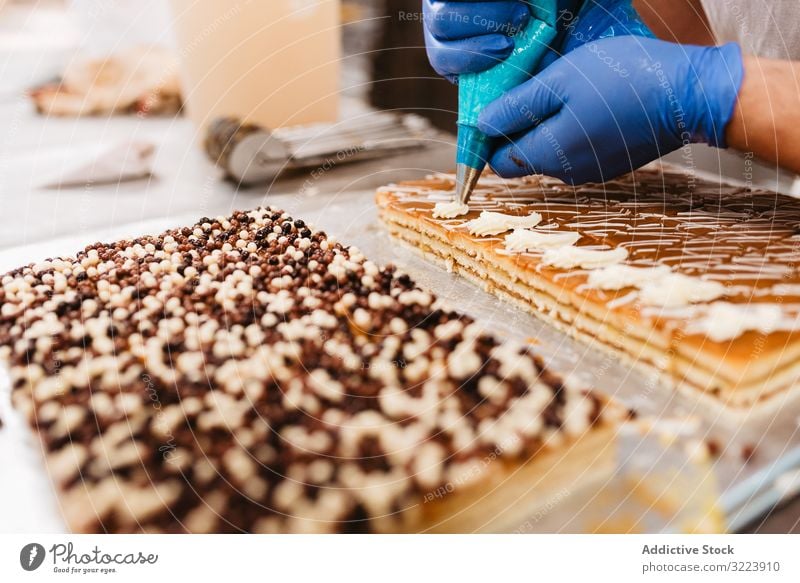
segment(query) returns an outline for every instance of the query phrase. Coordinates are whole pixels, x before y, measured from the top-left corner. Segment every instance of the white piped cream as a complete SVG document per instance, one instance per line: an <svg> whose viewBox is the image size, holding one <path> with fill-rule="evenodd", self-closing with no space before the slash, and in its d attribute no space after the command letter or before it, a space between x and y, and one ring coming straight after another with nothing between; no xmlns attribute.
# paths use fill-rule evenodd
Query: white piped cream
<svg viewBox="0 0 800 583"><path fill-rule="evenodd" d="M618 264L591 271L588 277L587 287L609 291L618 291L627 288L640 288L648 283L671 274L671 270L667 266L649 267L642 268L623 264Z"/></svg>
<svg viewBox="0 0 800 583"><path fill-rule="evenodd" d="M514 229L512 233L505 237L505 247L507 251L518 253L530 251L541 251L574 245L581 237L580 233L569 231L564 231L546 232L524 229Z"/></svg>
<svg viewBox="0 0 800 583"><path fill-rule="evenodd" d="M677 273L673 273L656 279L645 284L641 289L640 299L644 304L663 307L678 307L698 303L709 302L724 296L726 291L724 286L718 282L710 281Z"/></svg>
<svg viewBox="0 0 800 583"><path fill-rule="evenodd" d="M534 212L526 216L518 216L489 211L483 211L478 218L468 222L466 225L471 235L482 236L490 236L499 234L513 229L522 228L532 228L536 226L541 222L542 218L541 214Z"/></svg>
<svg viewBox="0 0 800 583"><path fill-rule="evenodd" d="M433 213L434 218L452 219L466 214L469 212L469 208L467 204L461 204L456 201L449 201L447 202L442 202L438 203L434 206Z"/></svg>
<svg viewBox="0 0 800 583"><path fill-rule="evenodd" d="M616 248L608 250L597 250L571 246L547 250L543 257L543 264L560 269L572 269L576 268L595 269L621 263L627 258L628 254L627 250L623 248Z"/></svg>
<svg viewBox="0 0 800 583"><path fill-rule="evenodd" d="M707 312L702 318L692 321L687 328L687 332L703 334L709 339L715 342L724 342L737 338L747 331L754 331L764 334L768 334L786 328L781 307L775 304L761 304L739 305L726 302L714 302L709 308Z"/></svg>

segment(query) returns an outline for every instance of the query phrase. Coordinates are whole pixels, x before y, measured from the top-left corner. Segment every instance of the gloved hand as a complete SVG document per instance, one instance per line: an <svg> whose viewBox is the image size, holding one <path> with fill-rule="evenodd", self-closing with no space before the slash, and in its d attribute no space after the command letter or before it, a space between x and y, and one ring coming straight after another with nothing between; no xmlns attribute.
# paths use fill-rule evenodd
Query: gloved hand
<svg viewBox="0 0 800 583"><path fill-rule="evenodd" d="M425 42L429 59L436 72L452 81L459 74L486 70L508 57L513 49L514 42L511 36L526 25L531 17L528 6L520 0L461 1L453 0L422 0Z"/></svg>
<svg viewBox="0 0 800 583"><path fill-rule="evenodd" d="M680 45L649 38L623 36L590 42L562 57L533 78L487 106L480 118L479 128L490 136L509 137L512 142L499 146L489 163L497 173L508 178L542 172L574 184L612 179L691 142L702 142L718 147L725 148L725 128L732 115L743 77L742 55L739 46L733 43L718 47Z"/></svg>
<svg viewBox="0 0 800 583"><path fill-rule="evenodd" d="M452 81L460 74L479 72L490 68L509 56L514 46L512 35L528 24L530 16L529 6L521 0L493 0L483 1L461 0L422 0L425 42L429 59L435 70ZM560 56L591 40L627 34L646 35L650 32L631 5L631 0L557 0L557 10L559 34L543 62L542 68Z"/></svg>
<svg viewBox="0 0 800 583"><path fill-rule="evenodd" d="M632 5L632 0L587 0L570 6L559 4L558 21L558 35L539 65L537 72L542 70L557 59L588 42L605 38L629 35L650 37L654 36Z"/></svg>

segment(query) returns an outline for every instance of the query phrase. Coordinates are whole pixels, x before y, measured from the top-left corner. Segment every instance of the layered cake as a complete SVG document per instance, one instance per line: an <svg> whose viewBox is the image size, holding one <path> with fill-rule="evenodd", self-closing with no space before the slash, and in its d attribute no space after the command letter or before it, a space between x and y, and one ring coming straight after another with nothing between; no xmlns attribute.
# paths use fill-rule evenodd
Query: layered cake
<svg viewBox="0 0 800 583"><path fill-rule="evenodd" d="M15 270L0 278L0 354L9 365L13 402L41 439L46 464L70 530L84 532L464 532L512 529L560 490L588 480L594 466L606 458L614 432L627 415L590 391L557 378L523 345L497 339L471 320L449 309L392 267L379 267L359 253L277 209L264 208L211 219L153 236L89 246L74 257L56 258Z"/></svg>
<svg viewBox="0 0 800 583"><path fill-rule="evenodd" d="M486 173L465 209L453 203L454 177L446 174L383 188L376 194L379 213L392 235L421 252L574 335L660 375L666 383L706 397L735 410L762 404L795 386L800 375L800 271L800 201L787 196L706 182L669 169L650 168L608 183L574 188L554 179L536 176L508 181Z"/></svg>

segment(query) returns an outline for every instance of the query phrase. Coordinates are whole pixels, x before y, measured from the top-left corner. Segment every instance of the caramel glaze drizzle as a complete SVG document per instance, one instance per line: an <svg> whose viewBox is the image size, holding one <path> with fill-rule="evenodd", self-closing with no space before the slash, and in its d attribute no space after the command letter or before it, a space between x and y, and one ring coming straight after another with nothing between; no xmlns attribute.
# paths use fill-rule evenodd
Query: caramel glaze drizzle
<svg viewBox="0 0 800 583"><path fill-rule="evenodd" d="M407 182L384 190L395 207L422 220L437 222L448 232L484 241L502 254L502 235L489 238L471 237L462 225L483 210L516 214L539 212L543 218L538 229L578 230L584 236L577 245L603 248L624 247L629 251L628 264L644 267L666 265L676 272L717 281L727 286L725 301L741 304L758 303L779 304L788 321L800 315L800 200L779 194L736 187L693 178L679 172L646 169L607 183L574 187L546 177L537 176L511 180L485 175L470 201L470 215L447 221L432 221L429 211L433 203L451 196L454 177L447 174L438 174L425 181ZM703 305L679 310L637 310L640 315L653 316L670 328L703 312ZM632 305L619 299L631 295L628 289L617 293L583 289L611 309L631 309ZM548 270L538 265L538 253L529 253L520 257L520 264L544 273ZM564 281L578 278L586 272L574 271L552 275L551 279ZM582 290L581 279L571 286Z"/></svg>

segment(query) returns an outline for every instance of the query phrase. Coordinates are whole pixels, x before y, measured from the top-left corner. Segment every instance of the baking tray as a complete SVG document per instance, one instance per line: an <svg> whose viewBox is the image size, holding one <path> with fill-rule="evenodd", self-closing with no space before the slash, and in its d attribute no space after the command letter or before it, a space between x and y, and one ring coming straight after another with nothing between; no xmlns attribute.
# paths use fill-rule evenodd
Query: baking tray
<svg viewBox="0 0 800 583"><path fill-rule="evenodd" d="M794 473L800 465L800 400L797 395L781 397L769 409L736 416L660 385L657 378L625 366L614 356L576 340L423 258L391 239L379 223L372 191L312 192L297 194L269 194L268 203L301 217L346 244L356 246L375 262L393 263L413 277L420 286L434 290L444 303L471 316L498 335L528 341L553 369L611 396L637 411L640 420L635 430L623 433L616 444L613 477L599 484L572 485L562 501L558 491L531 522L531 517L519 517L519 532L636 531L738 530L793 494L800 477ZM62 532L64 527L51 486L44 469L39 442L10 406L8 378L0 371L0 418L6 423L0 437L0 532ZM208 212L108 227L103 230L0 251L0 272L47 257L72 254L86 244L148 233L189 224ZM719 455L703 455L709 442ZM636 518L619 523L620 516Z"/></svg>

